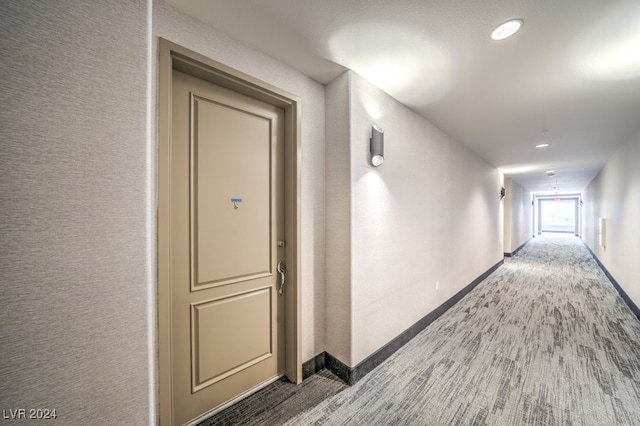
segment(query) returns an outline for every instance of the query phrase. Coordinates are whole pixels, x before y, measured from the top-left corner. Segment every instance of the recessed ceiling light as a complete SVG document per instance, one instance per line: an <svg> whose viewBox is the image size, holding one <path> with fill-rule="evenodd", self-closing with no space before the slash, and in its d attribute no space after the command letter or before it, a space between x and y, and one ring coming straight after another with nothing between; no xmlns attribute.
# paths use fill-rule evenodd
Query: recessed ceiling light
<svg viewBox="0 0 640 426"><path fill-rule="evenodd" d="M491 37L492 39L497 41L505 39L511 36L517 32L521 27L523 25L523 21L519 19L514 19L504 23L500 25L492 32Z"/></svg>
<svg viewBox="0 0 640 426"><path fill-rule="evenodd" d="M536 145L536 148L544 148L549 146L549 144L547 143L544 143Z"/></svg>

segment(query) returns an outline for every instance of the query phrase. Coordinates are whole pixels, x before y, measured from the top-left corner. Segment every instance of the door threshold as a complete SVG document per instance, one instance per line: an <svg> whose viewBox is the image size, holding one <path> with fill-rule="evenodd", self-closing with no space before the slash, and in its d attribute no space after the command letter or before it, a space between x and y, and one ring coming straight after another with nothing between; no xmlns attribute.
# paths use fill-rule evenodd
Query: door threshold
<svg viewBox="0 0 640 426"><path fill-rule="evenodd" d="M281 379L285 374L283 373L268 379L245 392L222 404L210 410L196 418L185 424L188 426L195 426L200 423L216 414L248 397L253 394L271 384Z"/></svg>

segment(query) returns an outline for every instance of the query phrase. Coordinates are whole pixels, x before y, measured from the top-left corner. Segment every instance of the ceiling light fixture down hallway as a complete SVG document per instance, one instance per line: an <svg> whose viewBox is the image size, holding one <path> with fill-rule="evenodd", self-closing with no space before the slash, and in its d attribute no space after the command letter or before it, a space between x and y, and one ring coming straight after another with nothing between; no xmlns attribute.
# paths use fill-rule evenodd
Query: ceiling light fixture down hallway
<svg viewBox="0 0 640 426"><path fill-rule="evenodd" d="M503 23L496 28L491 34L491 38L496 41L502 40L510 37L516 33L523 25L523 21L519 19L514 19Z"/></svg>

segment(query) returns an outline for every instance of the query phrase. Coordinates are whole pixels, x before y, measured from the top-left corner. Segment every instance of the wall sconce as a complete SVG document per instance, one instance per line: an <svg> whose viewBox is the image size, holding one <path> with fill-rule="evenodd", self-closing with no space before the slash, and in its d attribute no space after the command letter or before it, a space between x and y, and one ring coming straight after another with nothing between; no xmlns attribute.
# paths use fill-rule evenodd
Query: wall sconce
<svg viewBox="0 0 640 426"><path fill-rule="evenodd" d="M501 200L505 197L506 193L506 191L505 187L502 186L500 190L500 200Z"/></svg>
<svg viewBox="0 0 640 426"><path fill-rule="evenodd" d="M373 123L372 128L372 136L370 139L370 147L371 163L374 167L378 167L383 163L384 159L384 132L380 127Z"/></svg>

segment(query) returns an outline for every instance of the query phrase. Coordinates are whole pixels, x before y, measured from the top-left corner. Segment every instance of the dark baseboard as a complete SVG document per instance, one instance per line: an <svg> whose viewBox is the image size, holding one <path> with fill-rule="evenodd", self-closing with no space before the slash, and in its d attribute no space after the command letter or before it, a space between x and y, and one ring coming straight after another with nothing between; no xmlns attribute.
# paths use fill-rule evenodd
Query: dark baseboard
<svg viewBox="0 0 640 426"><path fill-rule="evenodd" d="M326 368L346 383L350 385L356 384L353 380L353 369L342 362L329 353L325 351L325 356Z"/></svg>
<svg viewBox="0 0 640 426"><path fill-rule="evenodd" d="M302 372L303 380L315 374L325 368L326 366L325 358L326 352L322 352L311 359L303 363L302 368Z"/></svg>
<svg viewBox="0 0 640 426"><path fill-rule="evenodd" d="M506 257L511 257L515 255L525 246L531 241L529 240L527 240L521 245L513 251L509 253L505 252L504 255Z"/></svg>
<svg viewBox="0 0 640 426"><path fill-rule="evenodd" d="M626 293L615 279L587 244L583 242L585 246L604 273L625 302L640 321L640 309Z"/></svg>
<svg viewBox="0 0 640 426"><path fill-rule="evenodd" d="M324 367L325 367L349 385L353 385L388 358L449 309L458 302L499 267L505 262L501 260L480 276L453 296L388 343L354 367L349 367L326 351L323 355ZM315 361L320 355L305 363L305 365ZM305 369L303 364L303 378Z"/></svg>

